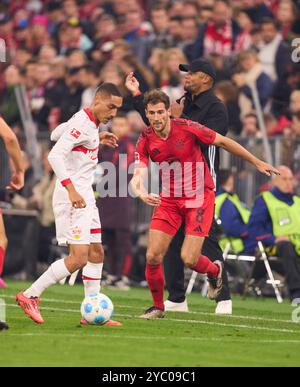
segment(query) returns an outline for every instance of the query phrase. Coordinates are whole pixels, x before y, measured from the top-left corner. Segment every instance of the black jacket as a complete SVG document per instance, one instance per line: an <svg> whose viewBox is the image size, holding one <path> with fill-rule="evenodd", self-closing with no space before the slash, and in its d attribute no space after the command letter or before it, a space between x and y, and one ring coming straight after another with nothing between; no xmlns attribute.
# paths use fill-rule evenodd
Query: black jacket
<svg viewBox="0 0 300 387"><path fill-rule="evenodd" d="M212 89L199 94L193 101L189 92L184 94L185 100L182 118L184 118L197 122L206 126L220 134L226 136L228 129L228 116L226 107L214 94ZM220 161L219 149L214 146L208 146L202 145L201 148L210 169L213 179L217 185L217 178L219 171L219 159ZM149 126L149 123L145 115L145 111L143 103L143 97L141 96L133 98L134 107L141 115L145 123Z"/></svg>

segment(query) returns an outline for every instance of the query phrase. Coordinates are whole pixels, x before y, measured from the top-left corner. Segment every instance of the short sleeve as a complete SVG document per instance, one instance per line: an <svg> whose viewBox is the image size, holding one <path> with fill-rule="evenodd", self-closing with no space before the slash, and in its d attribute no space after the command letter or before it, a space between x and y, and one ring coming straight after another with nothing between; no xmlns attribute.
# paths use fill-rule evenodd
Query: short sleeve
<svg viewBox="0 0 300 387"><path fill-rule="evenodd" d="M137 142L135 152L135 168L138 168L147 167L149 163L149 155L147 145L147 139L145 135L141 134Z"/></svg>
<svg viewBox="0 0 300 387"><path fill-rule="evenodd" d="M200 141L204 144L209 145L213 144L215 142L216 136L217 133L209 128L193 121L187 120L185 126L184 124L183 129L189 132L194 134L197 138Z"/></svg>

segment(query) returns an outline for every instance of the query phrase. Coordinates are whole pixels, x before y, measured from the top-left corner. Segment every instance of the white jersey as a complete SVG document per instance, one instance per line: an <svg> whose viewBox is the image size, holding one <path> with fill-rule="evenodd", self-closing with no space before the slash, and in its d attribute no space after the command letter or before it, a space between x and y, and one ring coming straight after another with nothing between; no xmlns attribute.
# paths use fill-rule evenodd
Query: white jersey
<svg viewBox="0 0 300 387"><path fill-rule="evenodd" d="M88 109L83 109L78 112L68 121L58 126L51 134L51 140L57 142L49 154L48 159L57 177L56 185L53 198L53 204L66 203L71 203L65 186L71 181L75 187L76 191L82 196L87 203L91 203L95 201L92 187L94 171L98 162L99 136L99 129L92 115Z"/></svg>

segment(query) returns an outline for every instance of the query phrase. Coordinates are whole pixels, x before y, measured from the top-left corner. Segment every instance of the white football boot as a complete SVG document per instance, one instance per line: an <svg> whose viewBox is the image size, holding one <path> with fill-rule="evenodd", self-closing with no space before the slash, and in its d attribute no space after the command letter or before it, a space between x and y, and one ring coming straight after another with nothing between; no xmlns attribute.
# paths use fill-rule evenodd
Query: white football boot
<svg viewBox="0 0 300 387"><path fill-rule="evenodd" d="M187 300L185 299L186 300L180 303L176 303L169 300L166 300L164 303L165 311L172 312L187 312L189 311L188 308Z"/></svg>
<svg viewBox="0 0 300 387"><path fill-rule="evenodd" d="M217 306L215 310L215 314L220 315L232 315L232 301L230 300L224 300L226 301L221 301L217 303Z"/></svg>

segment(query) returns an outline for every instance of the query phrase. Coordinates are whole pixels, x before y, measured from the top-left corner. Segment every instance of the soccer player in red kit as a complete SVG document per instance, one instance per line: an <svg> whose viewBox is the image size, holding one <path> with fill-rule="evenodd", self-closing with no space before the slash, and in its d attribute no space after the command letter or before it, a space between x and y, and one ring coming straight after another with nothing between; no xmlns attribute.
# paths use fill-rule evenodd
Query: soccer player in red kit
<svg viewBox="0 0 300 387"><path fill-rule="evenodd" d="M146 93L144 100L146 115L151 125L141 135L136 146L135 169L132 185L134 192L147 204L155 207L151 221L146 260L146 277L153 299L153 306L146 310L140 318L164 318L164 276L162 266L162 261L174 236L184 220L186 236L181 251L181 257L186 266L199 273L207 273L209 284L208 295L210 299L216 299L222 287L222 265L220 261L211 262L206 256L200 254L204 240L208 235L214 214L214 183L208 167L199 146L199 141L208 145L212 144L221 147L253 164L259 171L269 176L273 173L279 173L274 167L258 159L236 142L219 134L208 128L195 122L183 119L170 119L170 99L162 90L157 89ZM160 195L148 194L143 180L148 176L148 168L149 158L159 164L162 181L162 191Z"/></svg>

